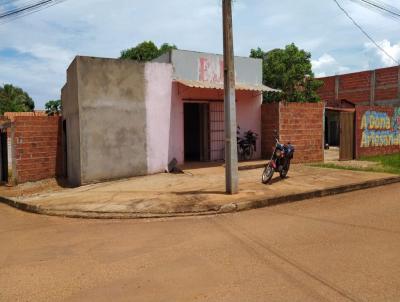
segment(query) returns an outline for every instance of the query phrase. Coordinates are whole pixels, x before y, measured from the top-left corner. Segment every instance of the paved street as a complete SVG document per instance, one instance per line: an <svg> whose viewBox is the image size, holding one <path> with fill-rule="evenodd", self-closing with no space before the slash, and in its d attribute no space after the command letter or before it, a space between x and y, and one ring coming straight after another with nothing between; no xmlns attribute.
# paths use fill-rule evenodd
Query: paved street
<svg viewBox="0 0 400 302"><path fill-rule="evenodd" d="M80 220L41 216L21 212L0 204L0 301L236 301L400 301L400 184L357 192L240 213L220 216L158 220L134 220L118 221Z"/></svg>

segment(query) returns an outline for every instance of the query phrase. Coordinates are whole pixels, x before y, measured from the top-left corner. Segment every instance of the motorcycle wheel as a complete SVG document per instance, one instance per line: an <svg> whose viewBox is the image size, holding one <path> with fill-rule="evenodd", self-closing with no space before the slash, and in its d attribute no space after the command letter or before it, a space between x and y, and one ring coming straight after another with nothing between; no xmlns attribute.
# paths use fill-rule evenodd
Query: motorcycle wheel
<svg viewBox="0 0 400 302"><path fill-rule="evenodd" d="M265 168L262 175L262 183L265 184L269 183L274 173L274 169L273 168L269 163Z"/></svg>
<svg viewBox="0 0 400 302"><path fill-rule="evenodd" d="M243 153L243 151L239 146L237 152L238 161L242 161Z"/></svg>
<svg viewBox="0 0 400 302"><path fill-rule="evenodd" d="M285 167L284 167L280 173L280 177L283 179L285 179L286 178L290 168L290 160L289 160Z"/></svg>
<svg viewBox="0 0 400 302"><path fill-rule="evenodd" d="M254 152L254 148L252 145L250 146L244 150L244 152L243 156L246 161L251 160L253 157Z"/></svg>

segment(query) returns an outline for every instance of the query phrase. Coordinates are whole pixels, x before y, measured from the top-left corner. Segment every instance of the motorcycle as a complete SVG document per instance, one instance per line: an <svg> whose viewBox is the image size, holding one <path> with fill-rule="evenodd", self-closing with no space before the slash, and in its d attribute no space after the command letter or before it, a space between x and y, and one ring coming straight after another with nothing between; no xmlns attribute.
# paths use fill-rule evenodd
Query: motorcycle
<svg viewBox="0 0 400 302"><path fill-rule="evenodd" d="M265 184L269 183L273 176L274 172L279 172L280 176L282 179L286 178L290 168L290 163L294 156L295 148L289 143L285 145L280 143L278 137L277 132L275 132L275 147L271 159L264 169L262 176L262 183Z"/></svg>
<svg viewBox="0 0 400 302"><path fill-rule="evenodd" d="M256 147L257 143L258 135L251 130L250 130L246 132L245 133L243 138L237 137L238 153L238 158L242 160L250 160L254 157L254 152L256 152ZM237 131L237 135L240 135L240 128L238 125Z"/></svg>

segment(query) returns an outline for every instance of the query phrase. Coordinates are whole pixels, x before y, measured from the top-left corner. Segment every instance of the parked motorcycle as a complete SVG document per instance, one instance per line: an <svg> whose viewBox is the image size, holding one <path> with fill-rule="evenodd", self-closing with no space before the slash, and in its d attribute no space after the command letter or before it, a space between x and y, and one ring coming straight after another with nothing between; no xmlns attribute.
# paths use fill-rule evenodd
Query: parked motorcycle
<svg viewBox="0 0 400 302"><path fill-rule="evenodd" d="M250 160L254 157L254 152L256 152L256 147L257 143L258 135L251 130L250 130L246 132L245 132L243 138L237 137L238 153L238 158L241 160ZM240 128L238 125L237 131L237 135L240 135Z"/></svg>
<svg viewBox="0 0 400 302"><path fill-rule="evenodd" d="M294 156L295 148L289 143L286 145L279 142L278 136L275 130L275 147L271 159L264 169L262 176L262 183L265 184L269 183L273 176L274 172L279 172L280 176L282 179L286 178L290 168L290 163Z"/></svg>

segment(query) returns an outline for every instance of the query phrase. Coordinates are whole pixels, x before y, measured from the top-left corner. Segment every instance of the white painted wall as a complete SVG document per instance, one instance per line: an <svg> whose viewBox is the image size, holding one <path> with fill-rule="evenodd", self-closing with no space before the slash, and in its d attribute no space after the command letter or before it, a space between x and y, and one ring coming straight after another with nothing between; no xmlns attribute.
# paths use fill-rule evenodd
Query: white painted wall
<svg viewBox="0 0 400 302"><path fill-rule="evenodd" d="M172 64L152 63L147 63L145 67L146 91L146 111L147 159L148 173L151 174L157 173L165 171L169 161L169 157L171 105L172 75Z"/></svg>

